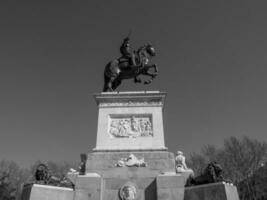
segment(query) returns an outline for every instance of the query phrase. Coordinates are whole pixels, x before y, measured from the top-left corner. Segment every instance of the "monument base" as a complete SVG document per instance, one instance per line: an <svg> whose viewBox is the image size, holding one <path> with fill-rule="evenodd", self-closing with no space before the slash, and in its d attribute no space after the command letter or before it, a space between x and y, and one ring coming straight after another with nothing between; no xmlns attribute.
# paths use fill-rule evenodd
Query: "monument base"
<svg viewBox="0 0 267 200"><path fill-rule="evenodd" d="M73 200L74 194L74 193L73 189L61 187L50 186L46 185L33 184L29 184L24 186L21 197L21 200Z"/></svg>
<svg viewBox="0 0 267 200"><path fill-rule="evenodd" d="M236 187L230 184L224 183L225 182L220 182L218 183L208 184L196 186L189 187L185 188L185 195L184 200L239 200L238 192Z"/></svg>
<svg viewBox="0 0 267 200"><path fill-rule="evenodd" d="M69 174L69 178L75 184L75 189L53 187L51 186L37 185L25 186L23 193L22 200L238 200L237 192L235 187L221 183L184 188L185 183L191 172L182 172L176 173L175 161L174 154L167 151L164 141L163 118L163 110L166 93L155 91L142 91L138 92L107 92L94 95L98 106L98 121L96 146L91 154L89 152L86 164L85 175L78 175L78 173Z"/></svg>
<svg viewBox="0 0 267 200"><path fill-rule="evenodd" d="M128 191L125 195L130 194L133 198L127 197L132 200L136 199L141 200L184 200L184 189L185 179L181 176L174 173L162 174L155 177L148 177L143 173L144 177L141 177L138 169L133 167L131 170L132 172L136 171L135 176L133 172L131 175L122 173L123 175L120 177L106 177L96 176L94 172L94 174L88 174L84 176L78 176L77 178L74 197L74 200L119 200L128 199L122 195L124 195L123 190L128 187L128 188L132 187L133 189Z"/></svg>
<svg viewBox="0 0 267 200"><path fill-rule="evenodd" d="M176 200L183 200L184 194L184 186L186 182L186 178L181 174L175 174L175 165L174 154L166 151L135 151L125 152L117 151L119 152L109 151L104 152L99 152L89 153L86 165L86 175L82 176L78 175L75 180L75 189L74 200L86 200L90 199L95 200L124 200L128 198L123 196L125 188L132 188L132 191L128 191L124 194L132 194L133 196L130 200L138 199L139 200L153 200L157 199ZM132 154L137 161L142 160L143 165L138 165L138 163L132 162L128 159ZM120 165L120 161L125 160L125 165Z"/></svg>

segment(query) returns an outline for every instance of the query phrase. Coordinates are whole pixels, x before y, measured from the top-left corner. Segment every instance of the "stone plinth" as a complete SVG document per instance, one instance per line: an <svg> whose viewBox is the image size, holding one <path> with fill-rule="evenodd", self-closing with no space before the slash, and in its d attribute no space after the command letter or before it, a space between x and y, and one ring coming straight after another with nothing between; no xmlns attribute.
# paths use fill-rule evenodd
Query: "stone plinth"
<svg viewBox="0 0 267 200"><path fill-rule="evenodd" d="M68 188L51 186L45 185L34 184L30 184L25 186L24 185L23 191L21 196L21 200L73 200L74 194L74 193L73 189Z"/></svg>
<svg viewBox="0 0 267 200"><path fill-rule="evenodd" d="M75 190L74 199L72 200L101 200L102 186L102 179L100 176L100 175L93 173L89 173L81 177L80 175L79 175L76 180L75 185Z"/></svg>
<svg viewBox="0 0 267 200"><path fill-rule="evenodd" d="M120 151L161 150L166 150L164 142L164 136L162 112L166 93L157 92L156 90L151 92L106 92L94 95L99 109L98 116L97 139L94 151Z"/></svg>
<svg viewBox="0 0 267 200"><path fill-rule="evenodd" d="M194 186L185 188L185 195L184 200L239 200L237 189L235 186L222 182L218 183L208 184L198 186Z"/></svg>
<svg viewBox="0 0 267 200"><path fill-rule="evenodd" d="M157 200L184 200L184 187L186 180L183 176L173 173L166 173L168 174L164 174L157 176L156 180L157 186L156 195L157 193Z"/></svg>
<svg viewBox="0 0 267 200"><path fill-rule="evenodd" d="M160 174L162 175L148 177L145 173L140 173L137 168L122 168L121 171L122 175L117 177L111 176L107 176L103 177L99 175L92 174L90 173L84 176L78 176L76 184L75 191L74 200L122 200L120 194L121 188L126 185L133 185L136 189L135 199L138 200L183 200L184 194L184 189L185 179L181 176L174 173ZM130 175L124 172L128 170L132 170L137 172Z"/></svg>

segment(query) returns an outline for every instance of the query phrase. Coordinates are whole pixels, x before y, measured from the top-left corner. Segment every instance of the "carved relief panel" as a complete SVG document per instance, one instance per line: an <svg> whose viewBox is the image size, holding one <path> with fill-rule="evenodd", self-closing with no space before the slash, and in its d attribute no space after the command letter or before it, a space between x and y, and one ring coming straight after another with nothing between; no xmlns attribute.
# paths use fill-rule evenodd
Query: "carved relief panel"
<svg viewBox="0 0 267 200"><path fill-rule="evenodd" d="M109 135L113 138L124 137L132 138L139 137L151 137L153 136L152 115L147 114L149 115L110 115L109 118L109 126L108 131Z"/></svg>

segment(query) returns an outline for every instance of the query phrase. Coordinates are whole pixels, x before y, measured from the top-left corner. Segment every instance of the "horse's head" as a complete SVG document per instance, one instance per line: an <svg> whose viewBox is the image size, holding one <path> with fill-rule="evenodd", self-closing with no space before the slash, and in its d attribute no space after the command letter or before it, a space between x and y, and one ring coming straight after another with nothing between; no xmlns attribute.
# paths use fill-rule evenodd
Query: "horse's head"
<svg viewBox="0 0 267 200"><path fill-rule="evenodd" d="M142 46L137 50L137 54L142 55L148 58L151 57L155 56L156 54L155 48L150 44L148 43Z"/></svg>
<svg viewBox="0 0 267 200"><path fill-rule="evenodd" d="M146 50L148 54L152 57L156 55L156 52L154 47L150 44L146 44L145 47Z"/></svg>

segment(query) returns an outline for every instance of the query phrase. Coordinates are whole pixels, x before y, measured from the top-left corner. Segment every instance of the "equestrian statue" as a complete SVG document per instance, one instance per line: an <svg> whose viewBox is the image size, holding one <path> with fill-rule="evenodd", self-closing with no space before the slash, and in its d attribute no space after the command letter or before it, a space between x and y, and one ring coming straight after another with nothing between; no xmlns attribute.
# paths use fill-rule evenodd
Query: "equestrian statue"
<svg viewBox="0 0 267 200"><path fill-rule="evenodd" d="M128 35L123 41L120 47L120 53L123 55L117 59L110 61L106 66L104 72L104 85L103 92L110 92L115 91L120 84L123 79L134 79L135 84L143 82L139 76L142 75L149 76L151 79L144 81L144 84L148 84L152 82L152 80L158 75L158 70L156 64L150 64L151 58L155 56L155 51L154 47L150 44L146 44L140 47L137 51L133 51L130 43L130 39Z"/></svg>

